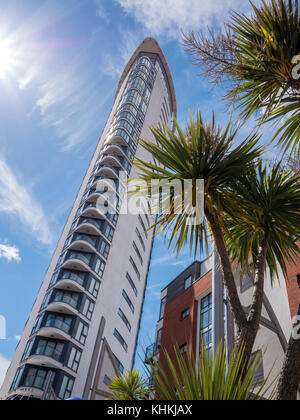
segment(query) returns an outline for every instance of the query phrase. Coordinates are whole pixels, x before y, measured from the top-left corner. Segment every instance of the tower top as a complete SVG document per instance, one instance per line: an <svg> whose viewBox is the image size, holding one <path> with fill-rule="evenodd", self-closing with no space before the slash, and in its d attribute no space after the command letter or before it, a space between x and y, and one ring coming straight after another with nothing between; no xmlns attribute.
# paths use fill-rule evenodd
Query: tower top
<svg viewBox="0 0 300 420"><path fill-rule="evenodd" d="M116 93L116 97L117 96L126 77L132 66L139 55L143 52L147 54L157 54L159 57L162 65L166 74L170 90L172 109L173 112L176 118L177 114L177 105L175 89L173 79L166 59L163 52L158 43L154 38L147 37L139 46L134 53L127 64L124 70L120 79Z"/></svg>

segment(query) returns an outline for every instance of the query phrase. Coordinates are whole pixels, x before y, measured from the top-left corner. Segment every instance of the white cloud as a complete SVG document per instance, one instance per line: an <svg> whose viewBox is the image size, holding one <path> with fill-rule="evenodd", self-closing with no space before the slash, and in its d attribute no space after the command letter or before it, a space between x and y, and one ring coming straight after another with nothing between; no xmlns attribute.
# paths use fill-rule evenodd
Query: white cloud
<svg viewBox="0 0 300 420"><path fill-rule="evenodd" d="M102 0L95 0L95 1L97 8L97 16L102 19L109 23L109 17L107 11L106 11L104 6Z"/></svg>
<svg viewBox="0 0 300 420"><path fill-rule="evenodd" d="M10 361L0 354L0 387L1 387L5 378L6 372L10 364Z"/></svg>
<svg viewBox="0 0 300 420"><path fill-rule="evenodd" d="M52 243L53 238L45 215L41 206L32 195L25 187L25 186L19 183L13 172L1 156L0 157L0 211L18 217L19 221L26 227L35 238L44 244L49 245Z"/></svg>
<svg viewBox="0 0 300 420"><path fill-rule="evenodd" d="M10 246L2 244L0 244L0 259L3 258L7 260L9 262L13 260L17 262L20 262L21 260L19 253L20 253L19 249L15 246Z"/></svg>
<svg viewBox="0 0 300 420"><path fill-rule="evenodd" d="M249 9L249 3L244 1L236 0L216 0L212 1L208 0L149 0L115 0L123 7L126 12L132 14L138 22L144 26L148 33L154 36L165 35L176 38L180 37L180 30L186 31L204 29L208 26L216 27L222 25L226 16L233 9L242 12L247 12Z"/></svg>

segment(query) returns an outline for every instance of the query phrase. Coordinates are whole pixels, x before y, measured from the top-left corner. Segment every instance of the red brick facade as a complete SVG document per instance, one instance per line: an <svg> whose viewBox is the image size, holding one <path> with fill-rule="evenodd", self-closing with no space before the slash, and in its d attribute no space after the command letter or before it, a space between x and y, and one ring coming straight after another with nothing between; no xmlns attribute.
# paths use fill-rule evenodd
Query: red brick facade
<svg viewBox="0 0 300 420"><path fill-rule="evenodd" d="M212 288L212 271L209 271L188 289L178 297L167 305L165 309L161 343L161 360L164 365L163 351L166 350L170 356L173 362L175 362L173 349L176 344L180 346L186 343L188 344L188 352L194 354L196 353L197 325L197 315L198 305L196 299L207 291ZM190 309L190 315L182 321L180 314L188 308Z"/></svg>
<svg viewBox="0 0 300 420"><path fill-rule="evenodd" d="M300 289L298 284L297 275L300 274L300 256L296 261L295 265L293 264L289 266L287 271L288 273L287 289L290 307L292 319L296 314L297 316L300 306Z"/></svg>

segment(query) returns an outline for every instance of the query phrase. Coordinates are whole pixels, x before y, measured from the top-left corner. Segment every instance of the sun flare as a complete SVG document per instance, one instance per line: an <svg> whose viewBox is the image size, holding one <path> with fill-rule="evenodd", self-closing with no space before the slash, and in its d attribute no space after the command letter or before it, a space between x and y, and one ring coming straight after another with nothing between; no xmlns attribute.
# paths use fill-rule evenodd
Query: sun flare
<svg viewBox="0 0 300 420"><path fill-rule="evenodd" d="M0 78L3 78L9 74L9 73L13 68L14 63L14 59L13 50L8 41L0 39Z"/></svg>

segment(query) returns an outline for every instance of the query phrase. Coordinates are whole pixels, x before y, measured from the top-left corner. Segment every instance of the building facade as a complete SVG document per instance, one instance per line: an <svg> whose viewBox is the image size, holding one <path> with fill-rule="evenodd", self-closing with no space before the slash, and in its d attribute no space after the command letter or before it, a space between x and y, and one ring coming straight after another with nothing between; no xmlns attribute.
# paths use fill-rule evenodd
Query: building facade
<svg viewBox="0 0 300 420"><path fill-rule="evenodd" d="M157 357L166 366L162 350L166 350L175 363L174 346L178 346L182 355L188 352L199 358L200 353L201 341L204 343L209 353L218 346L221 340L226 343L229 358L234 342L234 323L227 302L217 258L215 254L202 262L196 261L161 291L161 306L159 318L157 325L155 343L147 349L146 358ZM292 320L300 312L300 257L296 265L288 267L288 283L281 274L279 281L275 281L272 287L269 276L266 277L263 310L259 330L253 350L253 357L260 353L263 357L261 366L255 377L256 386L260 385L270 372L269 383L275 380L281 369L292 330ZM246 314L249 309L251 302L253 290L253 279L236 268L235 277L240 298Z"/></svg>
<svg viewBox="0 0 300 420"><path fill-rule="evenodd" d="M163 130L163 125L170 127L176 112L176 96L171 74L162 50L154 39L148 37L138 48L129 61L121 77L117 90L113 107L58 244L8 371L0 393L1 399L67 399L71 397L79 397L87 399L103 399L108 397L108 387L111 378L120 372L131 369L134 363L153 241L153 230L146 231L153 223L151 216L140 214L120 214L127 176L134 179L138 173L136 168L132 166L132 158L137 157L151 161L152 157L139 145L139 137L154 141L150 127L159 125ZM106 194L112 181L118 193L116 201L110 203L110 196ZM108 213L99 210L97 203L102 197L104 206L114 210ZM108 181L108 187L98 188L100 179L102 184Z"/></svg>

